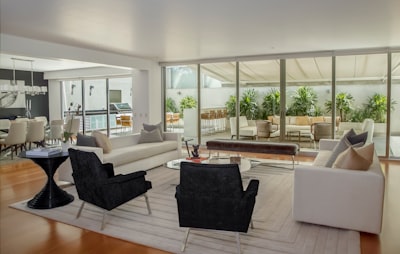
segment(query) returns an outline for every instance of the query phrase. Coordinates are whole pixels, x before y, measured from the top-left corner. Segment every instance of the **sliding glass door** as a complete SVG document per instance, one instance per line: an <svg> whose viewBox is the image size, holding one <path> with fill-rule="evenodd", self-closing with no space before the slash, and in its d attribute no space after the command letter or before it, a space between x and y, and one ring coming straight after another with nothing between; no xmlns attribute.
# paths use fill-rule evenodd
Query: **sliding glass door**
<svg viewBox="0 0 400 254"><path fill-rule="evenodd" d="M332 121L331 108L332 66L332 57L313 57L311 58L295 58L286 60L286 106L285 127L285 140L297 142L303 147L313 148L317 146L319 139L324 138L333 138L332 125L335 121Z"/></svg>
<svg viewBox="0 0 400 254"><path fill-rule="evenodd" d="M356 55L340 56L336 57L336 103L339 116L341 116L340 123L338 127L337 136L341 136L352 128L357 132L369 131L369 142L374 142L376 151L379 156L386 156L386 142L387 88L387 54L365 54L363 55Z"/></svg>

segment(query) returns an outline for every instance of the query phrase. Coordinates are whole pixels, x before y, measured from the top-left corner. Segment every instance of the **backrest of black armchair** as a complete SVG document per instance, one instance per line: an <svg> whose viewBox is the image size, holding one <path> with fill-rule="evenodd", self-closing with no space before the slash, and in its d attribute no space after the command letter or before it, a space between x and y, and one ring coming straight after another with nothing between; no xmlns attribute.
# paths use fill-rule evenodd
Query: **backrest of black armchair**
<svg viewBox="0 0 400 254"><path fill-rule="evenodd" d="M80 199L92 203L96 203L97 199L98 193L95 193L95 189L102 179L107 179L109 176L109 172L102 167L102 163L94 152L87 152L69 148L71 149L68 150L70 159L73 172L72 175L73 176L78 195Z"/></svg>
<svg viewBox="0 0 400 254"><path fill-rule="evenodd" d="M241 197L243 192L241 177L238 165L236 164L206 164L183 162L181 163L180 180L180 189L186 193L194 193L197 195L218 195L222 197Z"/></svg>
<svg viewBox="0 0 400 254"><path fill-rule="evenodd" d="M237 164L201 164L182 162L180 172L180 183L176 189L176 197L178 205L179 223L181 227L186 227L212 229L243 232L247 232L250 220L254 202L249 206L247 201L243 199L244 192L240 172Z"/></svg>

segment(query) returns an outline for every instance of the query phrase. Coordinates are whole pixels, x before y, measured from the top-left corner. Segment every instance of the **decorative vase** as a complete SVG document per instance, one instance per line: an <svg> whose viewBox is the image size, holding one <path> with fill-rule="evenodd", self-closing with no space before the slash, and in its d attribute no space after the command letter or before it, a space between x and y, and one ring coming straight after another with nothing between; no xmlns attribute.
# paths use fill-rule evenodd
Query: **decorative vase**
<svg viewBox="0 0 400 254"><path fill-rule="evenodd" d="M68 150L70 147L70 143L66 143L62 142L61 144L62 150L62 152L68 152Z"/></svg>

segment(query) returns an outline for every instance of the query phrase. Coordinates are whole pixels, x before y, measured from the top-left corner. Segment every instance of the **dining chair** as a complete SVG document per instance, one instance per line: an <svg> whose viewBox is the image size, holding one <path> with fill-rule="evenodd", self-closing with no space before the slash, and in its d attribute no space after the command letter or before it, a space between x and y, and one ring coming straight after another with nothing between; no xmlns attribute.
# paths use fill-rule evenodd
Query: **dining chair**
<svg viewBox="0 0 400 254"><path fill-rule="evenodd" d="M8 119L0 119L0 138L4 138L8 135L7 133L10 127L11 121ZM1 150L1 146L0 148Z"/></svg>
<svg viewBox="0 0 400 254"><path fill-rule="evenodd" d="M37 116L33 118L35 119L33 120L39 121L43 121L44 123L45 128L48 124L48 121L46 116Z"/></svg>
<svg viewBox="0 0 400 254"><path fill-rule="evenodd" d="M66 131L72 133L72 135L70 137L70 142L72 143L74 138L76 138L78 131L79 133L80 123L80 118L70 118L72 119L68 119L67 123L64 126L64 131Z"/></svg>
<svg viewBox="0 0 400 254"><path fill-rule="evenodd" d="M52 142L53 143L55 142L53 141L58 141L62 140L63 136L63 132L64 120L51 120L50 123L50 127L46 138Z"/></svg>
<svg viewBox="0 0 400 254"><path fill-rule="evenodd" d="M1 152L5 151L9 149L11 150L11 159L13 159L13 155L15 151L16 156L18 152L18 148L23 149L23 147L26 151L25 142L26 142L27 126L27 122L25 121L21 121L17 122L12 122L10 126L8 134L4 139L0 139L0 143L1 147L5 146L5 148L1 150Z"/></svg>
<svg viewBox="0 0 400 254"><path fill-rule="evenodd" d="M31 149L32 143L36 144L37 148L39 146L44 146L45 132L45 122L40 120L41 121L39 121L32 120L27 122L27 125L26 144L30 143L29 144L29 149Z"/></svg>

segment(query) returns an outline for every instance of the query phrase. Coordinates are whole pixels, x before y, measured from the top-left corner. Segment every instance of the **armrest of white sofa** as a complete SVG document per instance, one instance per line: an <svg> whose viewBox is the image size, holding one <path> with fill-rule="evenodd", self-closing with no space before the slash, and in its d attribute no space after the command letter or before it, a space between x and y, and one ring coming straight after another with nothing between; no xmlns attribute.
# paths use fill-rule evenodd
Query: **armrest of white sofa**
<svg viewBox="0 0 400 254"><path fill-rule="evenodd" d="M177 146L178 154L182 154L182 138L180 133L169 132L165 132L164 131L163 136L164 141L177 141Z"/></svg>
<svg viewBox="0 0 400 254"><path fill-rule="evenodd" d="M327 150L332 151L334 148L340 141L339 139L320 139L319 144L319 149L322 150Z"/></svg>
<svg viewBox="0 0 400 254"><path fill-rule="evenodd" d="M312 223L378 234L381 232L383 209L385 182L384 176L376 155L373 163L368 171L362 171L322 167L300 165L295 168L294 180L293 203L293 216L294 220Z"/></svg>

